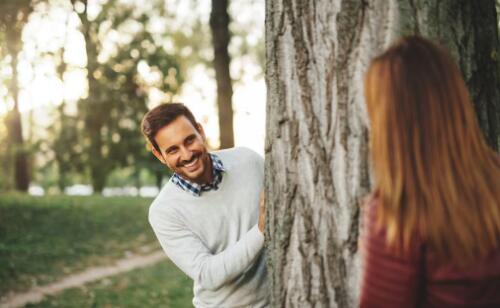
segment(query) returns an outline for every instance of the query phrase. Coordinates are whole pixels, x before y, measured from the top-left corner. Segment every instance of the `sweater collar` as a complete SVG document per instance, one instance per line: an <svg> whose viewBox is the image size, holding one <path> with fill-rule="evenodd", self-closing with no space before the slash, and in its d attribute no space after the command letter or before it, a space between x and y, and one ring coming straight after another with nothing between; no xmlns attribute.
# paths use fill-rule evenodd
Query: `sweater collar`
<svg viewBox="0 0 500 308"><path fill-rule="evenodd" d="M218 189L223 177L223 172L226 171L222 162L218 156L212 153L208 153L211 159L212 166L213 180L211 183L203 184L198 184L185 179L175 172L172 177L172 182L185 191L197 197L201 196L202 193L207 191L214 190L218 190Z"/></svg>

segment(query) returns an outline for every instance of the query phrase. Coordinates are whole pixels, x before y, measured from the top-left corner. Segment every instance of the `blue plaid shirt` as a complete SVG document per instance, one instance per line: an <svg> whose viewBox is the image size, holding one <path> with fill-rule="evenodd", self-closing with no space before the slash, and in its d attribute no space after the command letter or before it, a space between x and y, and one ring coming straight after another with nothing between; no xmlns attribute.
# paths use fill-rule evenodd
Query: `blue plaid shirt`
<svg viewBox="0 0 500 308"><path fill-rule="evenodd" d="M191 182L183 178L175 172L172 177L172 182L185 191L190 193L195 196L201 196L202 192L213 190L218 190L220 184L222 180L225 169L222 162L218 156L209 152L210 159L211 157L212 167L213 181L210 183L201 185L196 183Z"/></svg>

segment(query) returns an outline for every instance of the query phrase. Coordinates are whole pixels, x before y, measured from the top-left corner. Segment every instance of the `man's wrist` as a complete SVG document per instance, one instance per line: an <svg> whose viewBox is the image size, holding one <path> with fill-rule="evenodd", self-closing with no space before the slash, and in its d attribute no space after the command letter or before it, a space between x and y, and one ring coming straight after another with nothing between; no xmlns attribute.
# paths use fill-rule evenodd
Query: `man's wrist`
<svg viewBox="0 0 500 308"><path fill-rule="evenodd" d="M258 228L261 233L264 234L265 226L265 224L260 221L259 221L257 225Z"/></svg>

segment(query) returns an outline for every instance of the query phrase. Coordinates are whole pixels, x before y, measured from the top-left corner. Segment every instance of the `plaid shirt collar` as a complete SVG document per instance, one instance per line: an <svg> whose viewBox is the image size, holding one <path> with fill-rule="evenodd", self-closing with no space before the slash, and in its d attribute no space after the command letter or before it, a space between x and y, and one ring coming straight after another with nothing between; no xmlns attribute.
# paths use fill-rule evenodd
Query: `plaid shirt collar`
<svg viewBox="0 0 500 308"><path fill-rule="evenodd" d="M201 196L202 192L213 190L218 190L220 184L222 180L225 169L222 162L218 156L209 152L212 164L213 181L210 183L199 185L201 184L194 183L183 178L175 172L172 177L172 182L185 191L188 192L197 197Z"/></svg>

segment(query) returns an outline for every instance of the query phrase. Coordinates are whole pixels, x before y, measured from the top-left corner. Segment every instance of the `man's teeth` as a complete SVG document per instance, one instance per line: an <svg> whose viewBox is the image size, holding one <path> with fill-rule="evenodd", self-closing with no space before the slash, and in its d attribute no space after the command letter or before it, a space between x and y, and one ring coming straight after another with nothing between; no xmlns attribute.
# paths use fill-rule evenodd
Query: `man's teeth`
<svg viewBox="0 0 500 308"><path fill-rule="evenodd" d="M196 163L197 159L196 157L194 160L193 158L193 161L189 163L184 165L186 167L190 167L194 165Z"/></svg>

